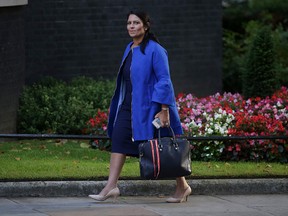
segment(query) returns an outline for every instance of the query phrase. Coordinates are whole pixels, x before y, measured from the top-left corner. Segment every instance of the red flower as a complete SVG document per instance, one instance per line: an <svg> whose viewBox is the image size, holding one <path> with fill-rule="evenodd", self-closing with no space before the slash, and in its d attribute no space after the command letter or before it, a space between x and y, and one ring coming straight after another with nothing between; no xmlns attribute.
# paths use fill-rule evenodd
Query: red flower
<svg viewBox="0 0 288 216"><path fill-rule="evenodd" d="M236 144L236 149L234 149L238 152L242 151L241 150L241 148L239 144Z"/></svg>
<svg viewBox="0 0 288 216"><path fill-rule="evenodd" d="M96 114L93 118L89 119L89 121L87 123L89 128L90 129L86 131L90 131L88 132L95 134L105 134L103 133L107 130L108 116L108 111L106 112L99 110L98 110Z"/></svg>
<svg viewBox="0 0 288 216"><path fill-rule="evenodd" d="M177 96L176 100L178 100L180 98L184 98L185 93L184 95L184 93L179 93Z"/></svg>

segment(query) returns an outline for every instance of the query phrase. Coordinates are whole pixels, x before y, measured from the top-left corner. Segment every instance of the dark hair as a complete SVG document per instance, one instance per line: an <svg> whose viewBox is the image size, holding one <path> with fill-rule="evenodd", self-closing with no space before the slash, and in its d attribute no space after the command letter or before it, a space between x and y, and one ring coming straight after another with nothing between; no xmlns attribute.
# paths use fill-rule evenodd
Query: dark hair
<svg viewBox="0 0 288 216"><path fill-rule="evenodd" d="M144 27L148 28L147 29L145 33L144 37L140 45L140 49L143 54L145 54L145 49L149 40L152 40L160 44L160 43L157 37L151 32L150 33L150 28L151 24L149 15L145 12L143 11L133 10L135 11L130 11L127 15L127 21L131 14L135 15L140 18L143 23Z"/></svg>

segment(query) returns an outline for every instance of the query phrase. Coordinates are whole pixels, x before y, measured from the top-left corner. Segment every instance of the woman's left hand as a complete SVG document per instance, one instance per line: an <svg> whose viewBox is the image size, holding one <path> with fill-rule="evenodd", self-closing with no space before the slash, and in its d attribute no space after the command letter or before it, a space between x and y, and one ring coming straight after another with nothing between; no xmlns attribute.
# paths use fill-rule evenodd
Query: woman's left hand
<svg viewBox="0 0 288 216"><path fill-rule="evenodd" d="M161 122L161 126L164 127L168 127L170 126L170 122L169 109L165 110L162 110L154 116L156 117L154 118L159 118Z"/></svg>

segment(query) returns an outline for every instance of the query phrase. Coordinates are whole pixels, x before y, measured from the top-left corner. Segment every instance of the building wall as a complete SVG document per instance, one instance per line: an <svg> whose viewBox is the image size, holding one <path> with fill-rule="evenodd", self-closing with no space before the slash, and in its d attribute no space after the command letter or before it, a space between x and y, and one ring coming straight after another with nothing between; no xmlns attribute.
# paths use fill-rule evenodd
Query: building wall
<svg viewBox="0 0 288 216"><path fill-rule="evenodd" d="M222 86L221 65L221 12L221 0L176 0L111 0L107 1L93 0L30 0L27 12L26 25L27 76L26 80L28 84L37 80L42 76L48 75L67 80L80 75L95 77L115 78L125 46L130 40L126 30L126 14L133 8L138 7L148 11L152 19L152 29L159 38L161 43L168 51L169 55L171 74L176 92L185 92L203 96L220 91Z"/></svg>
<svg viewBox="0 0 288 216"><path fill-rule="evenodd" d="M159 38L161 43L167 50L169 55L171 74L176 93L185 92L194 94L198 96L204 96L221 91L222 86L221 61L222 52L221 31L221 19L222 9L220 0L136 0L28 0L14 0L15 6L7 7L12 1L5 0L5 5L0 6L0 133L15 133L16 129L18 102L20 94L24 84L28 85L44 76L52 76L65 80L81 75L93 77L115 78L124 49L130 40L126 30L126 14L132 9L138 7L149 12L152 19L152 30Z"/></svg>
<svg viewBox="0 0 288 216"><path fill-rule="evenodd" d="M24 9L21 5L16 7L0 7L0 133L16 133L16 120L18 105L18 101L19 95L24 84L25 66L25 44L24 27Z"/></svg>

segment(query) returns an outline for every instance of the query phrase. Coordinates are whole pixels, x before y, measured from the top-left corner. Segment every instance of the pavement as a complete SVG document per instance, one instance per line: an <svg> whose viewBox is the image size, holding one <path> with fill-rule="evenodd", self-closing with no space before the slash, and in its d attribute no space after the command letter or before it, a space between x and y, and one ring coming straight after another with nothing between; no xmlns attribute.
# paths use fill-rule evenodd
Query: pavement
<svg viewBox="0 0 288 216"><path fill-rule="evenodd" d="M97 193L102 189L107 181L65 181L13 182L0 182L0 216L9 216L13 215L20 216L80 216L112 216L116 215L121 216L147 216L185 216L189 215L198 216L231 216L281 216L288 215L288 178L269 179L197 179L187 180L192 189L192 195L189 196L188 202L173 204L164 201L173 192L175 185L175 181L169 180L148 181L138 180L123 180L119 181L119 188L121 192L121 196L114 202L110 199L103 202L98 202L87 197L88 194Z"/></svg>
<svg viewBox="0 0 288 216"><path fill-rule="evenodd" d="M3 216L75 216L149 216L185 216L189 215L196 216L268 216L284 216L288 214L288 194L264 195L191 195L186 203L165 203L165 197L145 196L120 196L115 203L110 200L103 202L97 202L86 197L59 197L49 198L45 197L21 198L0 198L0 215Z"/></svg>

